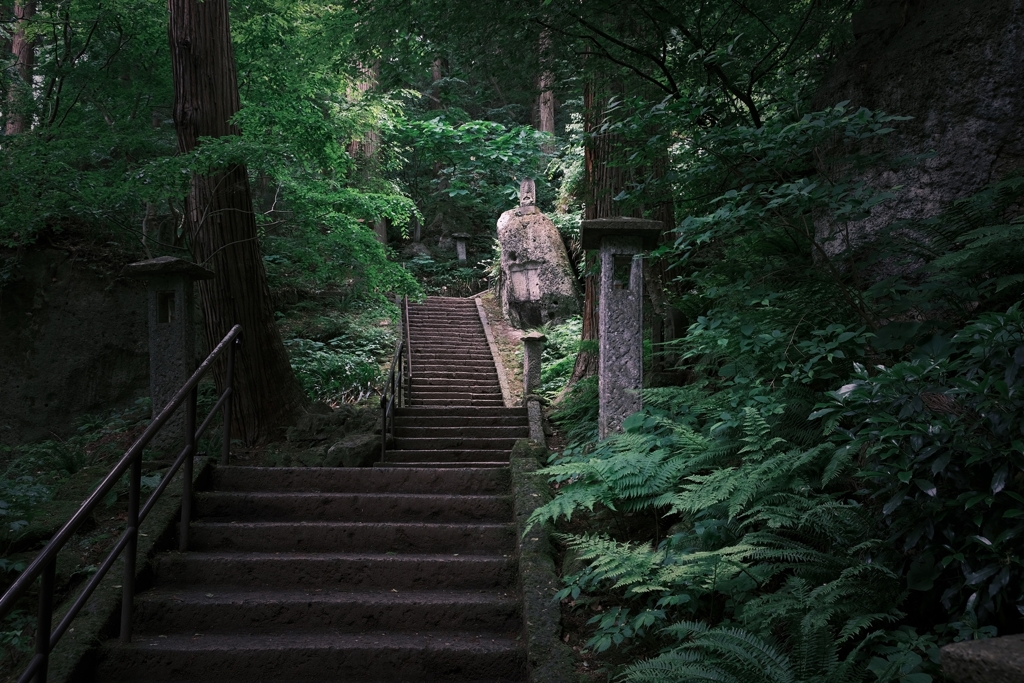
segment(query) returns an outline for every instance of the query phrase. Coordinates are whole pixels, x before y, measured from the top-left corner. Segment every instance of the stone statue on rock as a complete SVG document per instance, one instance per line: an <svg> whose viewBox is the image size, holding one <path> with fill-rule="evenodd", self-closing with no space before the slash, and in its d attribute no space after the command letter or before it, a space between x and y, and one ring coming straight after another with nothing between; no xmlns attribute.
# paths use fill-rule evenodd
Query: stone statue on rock
<svg viewBox="0 0 1024 683"><path fill-rule="evenodd" d="M580 312L579 298L569 258L557 228L536 206L536 188L532 178L521 182L519 207L503 213L497 223L497 234L501 249L499 294L504 315L510 323L521 329L560 322Z"/></svg>

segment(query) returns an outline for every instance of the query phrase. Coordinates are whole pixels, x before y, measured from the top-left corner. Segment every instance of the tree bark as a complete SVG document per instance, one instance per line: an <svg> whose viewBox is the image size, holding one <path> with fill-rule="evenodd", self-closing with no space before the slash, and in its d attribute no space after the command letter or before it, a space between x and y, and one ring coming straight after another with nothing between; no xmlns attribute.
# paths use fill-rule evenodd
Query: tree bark
<svg viewBox="0 0 1024 683"><path fill-rule="evenodd" d="M23 133L30 127L31 115L27 106L32 96L32 81L35 58L35 47L26 30L35 14L35 0L28 0L15 3L13 16L17 26L11 42L11 52L15 58L15 65L20 82L13 83L8 94L8 113L5 130L6 135L17 135Z"/></svg>
<svg viewBox="0 0 1024 683"><path fill-rule="evenodd" d="M262 440L292 419L306 400L290 365L274 316L258 240L247 169L240 163L209 176L194 175L186 205L191 250L196 262L216 272L217 278L199 283L207 343L212 349L236 322L244 327L243 349L235 361L233 431L248 445ZM179 151L186 154L196 147L200 136L219 137L237 134L238 130L229 120L240 109L227 0L167 0L170 15L169 34L174 85L174 115ZM225 364L217 367L217 384L223 388Z"/></svg>
<svg viewBox="0 0 1024 683"><path fill-rule="evenodd" d="M612 200L626 187L630 177L629 169L617 162L623 147L622 135L614 133L594 133L599 129L603 110L603 101L599 103L593 83L589 83L584 86L585 134L584 165L586 196L583 219L587 220L617 216L642 217L642 210L625 210ZM581 335L582 345L575 362L569 385L597 373L598 365L598 352L595 345L598 333L598 283L589 254L586 260L583 323Z"/></svg>
<svg viewBox="0 0 1024 683"><path fill-rule="evenodd" d="M537 119L537 129L541 132L548 133L553 136L555 132L555 117L554 74L545 67L545 58L550 46L550 32L546 30L541 33L539 47L541 68L541 72L538 78ZM554 152L554 146L551 142L544 145L544 152L550 153Z"/></svg>

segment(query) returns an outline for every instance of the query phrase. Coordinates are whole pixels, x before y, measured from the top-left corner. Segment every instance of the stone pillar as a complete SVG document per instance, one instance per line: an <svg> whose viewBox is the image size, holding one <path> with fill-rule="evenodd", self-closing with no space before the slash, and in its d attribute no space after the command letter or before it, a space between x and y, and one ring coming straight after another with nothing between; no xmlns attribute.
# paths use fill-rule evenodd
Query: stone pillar
<svg viewBox="0 0 1024 683"><path fill-rule="evenodd" d="M150 387L153 418L160 413L195 370L196 364L193 281L214 278L214 273L195 264L173 257L166 256L127 265L125 275L147 280L148 290L149 344L150 360ZM152 443L152 447L168 454L177 454L184 445L184 431L185 411L181 407Z"/></svg>
<svg viewBox="0 0 1024 683"><path fill-rule="evenodd" d="M584 249L599 249L601 267L598 310L599 367L598 372L599 396L599 439L620 430L622 421L631 414L641 409L643 339L642 313L643 309L643 272L642 251L655 247L662 222L628 218L609 218L582 221L581 240Z"/></svg>
<svg viewBox="0 0 1024 683"><path fill-rule="evenodd" d="M530 433L529 439L544 446L546 440L543 428L543 421L540 398L537 394L541 384L541 357L546 336L538 332L530 332L520 337L524 345L523 385L524 405L527 409Z"/></svg>
<svg viewBox="0 0 1024 683"><path fill-rule="evenodd" d="M462 232L458 233L454 233L453 236L456 241L456 249L458 261L461 265L465 265L467 262L467 240L472 236L467 233Z"/></svg>
<svg viewBox="0 0 1024 683"><path fill-rule="evenodd" d="M529 332L521 337L524 346L523 385L523 391L524 397L538 392L541 384L541 357L546 336L538 332Z"/></svg>

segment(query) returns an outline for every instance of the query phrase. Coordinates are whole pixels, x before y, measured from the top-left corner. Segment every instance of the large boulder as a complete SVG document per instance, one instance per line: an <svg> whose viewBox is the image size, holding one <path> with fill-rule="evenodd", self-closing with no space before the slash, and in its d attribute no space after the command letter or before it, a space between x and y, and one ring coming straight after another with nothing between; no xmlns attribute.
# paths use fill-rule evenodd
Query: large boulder
<svg viewBox="0 0 1024 683"><path fill-rule="evenodd" d="M504 315L511 324L519 328L530 328L553 322L560 322L580 312L579 299L570 262L560 235L552 222L533 203L532 180L521 193L521 202L530 202L503 213L497 223L497 233L501 248L501 278L499 293Z"/></svg>

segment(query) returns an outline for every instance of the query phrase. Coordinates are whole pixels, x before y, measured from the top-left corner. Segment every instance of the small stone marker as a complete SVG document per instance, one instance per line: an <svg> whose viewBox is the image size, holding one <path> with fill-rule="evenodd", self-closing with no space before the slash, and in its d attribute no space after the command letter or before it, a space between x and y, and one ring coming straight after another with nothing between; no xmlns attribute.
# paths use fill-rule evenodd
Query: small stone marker
<svg viewBox="0 0 1024 683"><path fill-rule="evenodd" d="M157 416L192 374L196 368L193 281L215 278L214 273L193 263L174 257L164 256L130 264L124 269L127 276L148 281L149 346L150 356L150 387L153 417ZM153 441L151 447L174 454L184 446L185 410L179 408Z"/></svg>
<svg viewBox="0 0 1024 683"><path fill-rule="evenodd" d="M501 279L499 294L504 314L513 326L520 328L535 327L552 322L562 321L579 312L579 302L571 265L563 243L556 227L535 205L536 193L534 181L528 178L521 183L519 207L503 213L497 223L497 234L501 249Z"/></svg>
<svg viewBox="0 0 1024 683"><path fill-rule="evenodd" d="M599 249L601 268L598 313L599 366L598 372L599 394L599 439L621 429L622 420L642 408L643 347L642 326L643 277L641 253L656 246L662 227L662 222L632 218L619 217L581 221L581 241L584 249Z"/></svg>
<svg viewBox="0 0 1024 683"><path fill-rule="evenodd" d="M527 409L530 428L530 439L540 444L545 444L545 437L542 424L541 403L537 394L541 384L541 357L546 336L536 331L522 335L521 340L524 345L523 387L524 403Z"/></svg>
<svg viewBox="0 0 1024 683"><path fill-rule="evenodd" d="M471 236L469 233L461 232L452 234L456 241L456 247L457 257L460 264L465 265L467 261L467 241Z"/></svg>
<svg viewBox="0 0 1024 683"><path fill-rule="evenodd" d="M524 347L523 387L524 397L539 392L541 381L541 357L546 336L538 332L530 332L521 336Z"/></svg>

